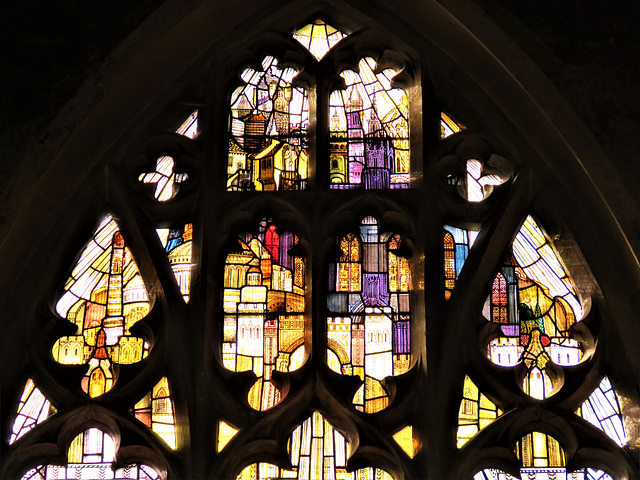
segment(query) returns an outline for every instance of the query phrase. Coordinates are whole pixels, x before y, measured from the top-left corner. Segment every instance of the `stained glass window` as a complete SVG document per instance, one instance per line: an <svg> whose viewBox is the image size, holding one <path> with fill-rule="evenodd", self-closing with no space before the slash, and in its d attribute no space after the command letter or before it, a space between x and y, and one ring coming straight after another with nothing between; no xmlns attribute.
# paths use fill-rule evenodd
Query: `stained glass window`
<svg viewBox="0 0 640 480"><path fill-rule="evenodd" d="M179 287L181 293L186 301L189 301L191 282L191 275L193 266L192 261L192 244L193 228L192 224L185 224L184 227L173 229L157 229L157 233L167 254L171 267Z"/></svg>
<svg viewBox="0 0 640 480"><path fill-rule="evenodd" d="M231 107L229 152L227 175L227 189L234 191L254 190L259 191L290 190L306 189L308 164L307 154L309 114L308 95L305 89L292 85L293 80L298 71L291 68L280 69L276 58L268 56L262 62L263 71L256 71L249 68L244 70L241 76L246 85L236 88L231 97Z"/></svg>
<svg viewBox="0 0 640 480"><path fill-rule="evenodd" d="M553 386L544 366L551 360L558 365L576 365L582 359L582 351L576 341L569 337L569 327L582 318L583 311L574 286L550 241L531 216L528 216L515 238L511 249L500 271L495 277L490 294L483 310L484 317L500 325L502 335L490 343L488 350L489 357L494 363L505 366L513 366L522 361L529 371L523 386L524 391L535 398L545 398L552 394Z"/></svg>
<svg viewBox="0 0 640 480"><path fill-rule="evenodd" d="M478 235L478 231L463 229L447 225L445 225L444 242L444 266L445 288L445 299L449 299L454 288L456 280L468 255L470 249Z"/></svg>
<svg viewBox="0 0 640 480"><path fill-rule="evenodd" d="M81 383L82 390L91 397L97 397L110 390L117 379L117 364L130 364L139 362L148 354L149 346L145 340L130 333L130 328L149 313L149 305L146 289L132 255L114 220L108 215L100 224L91 240L82 252L64 287L64 292L56 304L56 313L77 326L77 334L62 337L55 342L52 349L53 357L58 363L72 365L87 365L88 369Z"/></svg>
<svg viewBox="0 0 640 480"><path fill-rule="evenodd" d="M330 266L328 304L331 315L327 320L327 335L328 341L327 362L330 368L339 373L358 376L365 382L354 398L354 403L359 410L371 413L384 409L389 401L387 393L381 381L388 376L401 374L407 371L411 363L410 342L410 299L411 275L408 259L396 255L401 243L401 236L388 233L380 233L376 218L370 216L363 219L358 234L349 233L340 240L341 255L338 261Z"/></svg>
<svg viewBox="0 0 640 480"><path fill-rule="evenodd" d="M441 139L446 138L467 128L462 124L453 120L447 113L441 112L440 129L441 129L440 134Z"/></svg>
<svg viewBox="0 0 640 480"><path fill-rule="evenodd" d="M79 435L72 441L67 453L68 464L63 466L53 465L39 466L29 471L23 476L21 480L75 480L79 479L92 480L156 480L162 477L159 473L147 465L135 464L127 465L121 468L113 469L111 464L115 461L116 447L111 436L93 427Z"/></svg>
<svg viewBox="0 0 640 480"><path fill-rule="evenodd" d="M359 72L347 70L341 74L347 86L344 90L331 92L330 101L330 167L331 189L351 189L355 188L376 189L405 188L409 186L410 159L409 154L409 134L408 97L403 90L391 87L392 79L398 72L391 69L386 69L379 73L375 73L377 63L371 58L364 58L359 63Z"/></svg>
<svg viewBox="0 0 640 480"><path fill-rule="evenodd" d="M230 441L238 432L239 430L230 424L222 420L218 422L217 448L217 451L220 452Z"/></svg>
<svg viewBox="0 0 640 480"><path fill-rule="evenodd" d="M45 420L56 411L49 401L35 385L33 381L29 379L26 384L18 407L18 412L14 421L9 442L11 444L23 435Z"/></svg>
<svg viewBox="0 0 640 480"><path fill-rule="evenodd" d="M301 44L310 51L317 60L321 60L338 42L346 36L346 35L335 28L319 19L314 22L303 27L293 33L293 38L297 40Z"/></svg>
<svg viewBox="0 0 640 480"><path fill-rule="evenodd" d="M226 256L224 278L224 308L223 361L226 368L238 372L252 370L259 378L249 394L249 403L254 409L265 410L277 404L281 398L281 392L272 381L272 373L276 370L286 372L299 368L304 360L305 265L301 257L295 255L290 251L298 242L296 235L288 231L280 231L271 218L260 221L258 233L244 233L238 237L237 249Z"/></svg>
<svg viewBox="0 0 640 480"><path fill-rule="evenodd" d="M478 432L490 424L497 418L502 415L502 411L482 393L467 375L464 381L463 394L463 398L460 405L458 417L457 443L458 449L465 444Z"/></svg>
<svg viewBox="0 0 640 480"><path fill-rule="evenodd" d="M284 469L272 464L262 463L249 465L238 475L237 480L260 480L289 479L306 480L325 479L348 480L392 480L391 476L384 470L377 468L363 468L353 472L348 472L346 468L347 460L350 455L350 446L345 437L328 422L323 417L319 412L314 412L312 416L294 429L289 440L288 447L292 469Z"/></svg>
<svg viewBox="0 0 640 480"><path fill-rule="evenodd" d="M582 405L576 413L604 432L621 447L627 445L627 440L621 412L618 397L608 378L604 377L598 387Z"/></svg>
<svg viewBox="0 0 640 480"><path fill-rule="evenodd" d="M193 139L197 137L198 133L198 110L195 110L188 116L176 131L176 133L186 136L188 138Z"/></svg>
<svg viewBox="0 0 640 480"><path fill-rule="evenodd" d="M140 400L135 406L133 410L135 417L163 439L171 448L176 449L176 434L173 402L171 395L167 378L163 377L153 388L153 390Z"/></svg>
<svg viewBox="0 0 640 480"><path fill-rule="evenodd" d="M520 472L522 479L548 480L566 479L577 480L613 480L606 472L589 468L568 472L566 468L566 457L563 449L556 439L546 434L539 432L533 432L526 435L517 443L515 452L522 465ZM518 480L517 478L497 469L486 469L474 475L474 480Z"/></svg>

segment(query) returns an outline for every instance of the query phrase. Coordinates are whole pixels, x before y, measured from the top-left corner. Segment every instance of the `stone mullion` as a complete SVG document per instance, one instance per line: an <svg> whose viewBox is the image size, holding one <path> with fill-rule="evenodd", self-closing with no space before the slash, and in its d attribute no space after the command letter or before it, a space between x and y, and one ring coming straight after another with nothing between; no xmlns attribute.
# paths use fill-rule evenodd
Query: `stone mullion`
<svg viewBox="0 0 640 480"><path fill-rule="evenodd" d="M198 326L192 330L191 344L195 347L197 354L189 353L193 379L190 399L191 407L189 413L190 433L190 446L185 463L191 464L188 474L197 479L209 478L209 473L217 455L217 429L219 420L224 419L225 406L232 404L234 393L217 372L223 366L215 364L222 361L222 339L221 334L223 321L221 297L222 287L219 282L223 275L224 265L221 237L230 236L235 232L222 232L220 227L229 215L234 215L236 201L228 202L226 198L234 192L226 192L226 172L228 149L228 125L230 84L238 73L229 68L225 69L224 63L219 59L214 59L210 71L210 79L205 92L205 107L201 112L200 136L199 140L203 148L205 161L202 167L203 182L208 188L201 188L200 207L198 211L199 230L194 224L194 233L200 237L199 279L201 283L192 284L192 297L189 306L192 310L192 317Z"/></svg>
<svg viewBox="0 0 640 480"><path fill-rule="evenodd" d="M456 461L457 453L455 442L455 435L451 430L457 426L457 414L460 402L464 377L468 370L469 351L479 348L475 320L481 316L482 305L490 288L494 273L499 266L504 254L514 237L526 212L532 201L529 171L523 170L501 203L495 206L494 212L488 221L484 224L457 282L448 306L440 340L441 348L438 363L441 368L436 379L440 388L435 403L435 410L439 415L432 424L431 434L436 438L449 440L432 443L431 458L438 458L438 470L433 472L439 478L447 478L448 465Z"/></svg>

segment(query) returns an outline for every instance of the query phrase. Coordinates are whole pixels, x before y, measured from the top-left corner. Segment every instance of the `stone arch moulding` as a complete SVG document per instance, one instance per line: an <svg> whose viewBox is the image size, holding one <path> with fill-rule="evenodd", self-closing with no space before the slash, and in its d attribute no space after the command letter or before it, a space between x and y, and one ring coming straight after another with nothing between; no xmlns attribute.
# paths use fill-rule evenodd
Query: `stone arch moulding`
<svg viewBox="0 0 640 480"><path fill-rule="evenodd" d="M49 127L49 139L31 147L17 177L13 191L5 195L2 207L7 219L1 230L0 257L6 272L17 272L0 279L3 292L12 292L0 301L5 320L1 388L2 402L0 419L11 419L25 378L24 365L28 364L26 350L17 347L31 341L27 327L46 310L39 300L56 288L59 272L40 272L43 265L54 270L61 268L53 261L69 255L64 245L84 237L82 225L94 221L81 211L86 200L110 203L109 176L116 174L111 165L123 159L118 145L131 141L185 81L184 76L203 60L216 59L216 48L238 49L238 31L287 30L323 12L346 26L360 24L404 34L428 70L448 69L451 87L480 110L489 105L499 116L490 123L499 137L514 133L507 148L520 153L516 156L534 172L529 180L535 187L550 181L558 187L558 209L580 241L580 246L603 292L613 329L607 330L608 342L621 342L620 353L611 353L614 362L626 359L627 365L614 367L618 376L637 391L640 328L634 316L638 309L639 264L627 235L628 217L623 213L621 197L607 196L608 184L596 174L611 164L585 126L571 111L547 78L511 43L471 0L429 1L409 0L395 11L393 5L376 0L364 6L356 0L288 3L265 1L255 11L242 4L224 4L208 0L187 3L168 0L122 44L98 73L103 79L90 78ZM204 111L201 128L226 131L219 118ZM428 80L425 74L423 85L430 81L437 92L446 90L437 74ZM214 158L218 153L205 143L203 158ZM425 104L423 124L434 113ZM212 191L219 194L225 186L213 182ZM218 93L218 102L227 101L219 92L207 92L212 99ZM205 442L211 440L199 432L192 438ZM425 153L434 141L424 137L425 149ZM433 167L424 161L425 178ZM4 437L11 425L1 425ZM359 425L366 436L366 423Z"/></svg>

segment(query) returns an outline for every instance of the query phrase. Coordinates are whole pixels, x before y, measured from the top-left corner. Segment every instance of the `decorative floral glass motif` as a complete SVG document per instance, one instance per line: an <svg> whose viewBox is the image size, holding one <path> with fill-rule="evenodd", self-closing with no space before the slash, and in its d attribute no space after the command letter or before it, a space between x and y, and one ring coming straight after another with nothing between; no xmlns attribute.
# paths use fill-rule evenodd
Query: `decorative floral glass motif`
<svg viewBox="0 0 640 480"><path fill-rule="evenodd" d="M300 367L304 360L305 267L302 258L290 253L299 240L292 232L280 231L271 219L262 219L257 234L245 233L239 236L237 250L227 255L224 276L224 298L223 364L226 368L238 372L252 370L259 378L249 393L249 405L258 410L266 410L277 404L281 398L281 392L271 380L274 370L285 372L292 371Z"/></svg>
<svg viewBox="0 0 640 480"><path fill-rule="evenodd" d="M339 373L358 376L365 382L355 395L354 403L359 410L369 413L380 411L388 405L389 399L382 382L386 376L399 375L408 371L411 361L410 338L410 301L411 273L407 259L396 255L401 243L401 236L388 233L379 233L377 220L369 215L362 220L358 234L349 233L340 240L341 253L338 261L330 266L329 279L328 308L332 315L327 318L327 336L328 340L327 361L330 368Z"/></svg>
<svg viewBox="0 0 640 480"><path fill-rule="evenodd" d="M107 434L95 428L91 428L77 436L72 442L68 450L67 456L68 464L63 466L53 465L39 466L29 471L23 476L21 480L74 480L78 479L93 480L156 480L162 477L156 471L147 465L135 464L128 465L114 470L112 466L116 456L116 449L113 439Z"/></svg>
<svg viewBox="0 0 640 480"><path fill-rule="evenodd" d="M237 480L265 480L286 479L309 480L323 479L346 480L392 480L391 476L385 471L377 468L363 468L353 472L348 472L345 467L350 454L350 447L344 436L330 425L319 412L314 412L312 416L295 428L291 435L288 446L292 469L284 469L272 464L262 463L249 465L238 475Z"/></svg>
<svg viewBox="0 0 640 480"><path fill-rule="evenodd" d="M170 265L179 287L180 291L187 303L189 300L191 284L192 260L192 244L193 228L192 224L185 224L183 228L169 229L157 229L157 233L167 254Z"/></svg>
<svg viewBox="0 0 640 480"><path fill-rule="evenodd" d="M10 445L23 435L45 420L55 412L55 410L49 401L35 385L33 381L29 379L26 384L18 407L18 412L14 421L11 435L9 441Z"/></svg>
<svg viewBox="0 0 640 480"><path fill-rule="evenodd" d="M56 310L59 315L77 326L77 334L62 337L55 342L52 349L53 358L59 363L78 365L87 363L88 369L81 383L82 390L93 398L110 390L117 379L117 364L130 364L139 362L148 354L149 346L143 339L130 334L130 328L149 313L149 305L146 289L133 258L114 220L108 215L99 226L92 239L82 252L65 285L63 294L56 304Z"/></svg>
<svg viewBox="0 0 640 480"><path fill-rule="evenodd" d="M343 39L346 35L335 28L319 19L311 23L294 32L293 37L308 50L319 62L339 41Z"/></svg>
<svg viewBox="0 0 640 480"><path fill-rule="evenodd" d="M330 98L330 173L331 189L352 189L356 188L375 189L408 188L410 167L409 144L409 112L407 95L403 90L391 87L392 79L398 72L392 69L386 69L379 73L375 74L376 62L368 56L359 62L359 73L347 69L341 74L346 84L346 89L332 92Z"/></svg>
<svg viewBox="0 0 640 480"><path fill-rule="evenodd" d="M136 418L148 427L165 441L172 449L176 449L176 433L173 400L172 401L167 377L163 377L144 398L137 403L132 411Z"/></svg>
<svg viewBox="0 0 640 480"><path fill-rule="evenodd" d="M291 85L297 71L291 68L280 69L276 58L268 56L262 61L263 71L259 72L249 68L244 70L241 75L245 85L236 89L231 96L230 138L227 174L227 190L238 191L250 191L298 190L306 188L308 163L307 147L308 143L308 95L305 89Z"/></svg>

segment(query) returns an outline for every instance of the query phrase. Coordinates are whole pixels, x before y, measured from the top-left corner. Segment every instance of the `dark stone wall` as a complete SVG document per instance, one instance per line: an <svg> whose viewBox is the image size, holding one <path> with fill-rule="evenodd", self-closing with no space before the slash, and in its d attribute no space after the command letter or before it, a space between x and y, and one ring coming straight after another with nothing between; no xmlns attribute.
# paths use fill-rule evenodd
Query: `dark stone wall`
<svg viewBox="0 0 640 480"><path fill-rule="evenodd" d="M568 0L564 2L503 0L477 0L477 4L527 53L548 76L597 137L612 160L619 164L628 188L633 191L640 176L640 162L635 161L639 145L640 119L640 30L637 26L640 16L640 3L627 1L601 2L590 0ZM24 0L17 2L0 2L0 43L3 73L0 77L0 176L0 189L6 187L24 146L37 140L64 104L71 99L78 88L105 60L109 54L152 12L163 2L155 0L85 2L77 0Z"/></svg>

